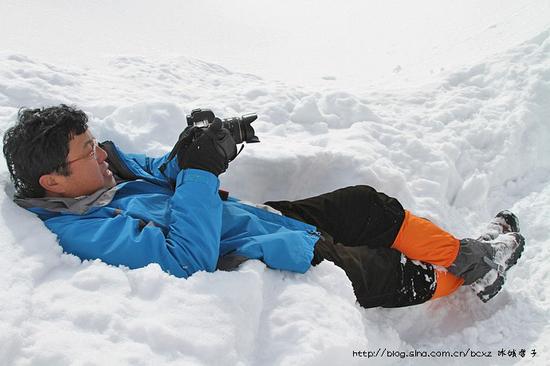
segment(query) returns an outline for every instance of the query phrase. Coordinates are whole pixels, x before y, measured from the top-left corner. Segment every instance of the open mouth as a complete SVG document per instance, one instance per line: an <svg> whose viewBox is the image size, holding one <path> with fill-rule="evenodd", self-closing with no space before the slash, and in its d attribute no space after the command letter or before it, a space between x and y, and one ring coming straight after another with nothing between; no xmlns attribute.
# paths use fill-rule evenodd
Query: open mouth
<svg viewBox="0 0 550 366"><path fill-rule="evenodd" d="M105 171L103 171L103 175L106 177L111 177L113 175L111 171L109 169L105 169Z"/></svg>
<svg viewBox="0 0 550 366"><path fill-rule="evenodd" d="M102 174L106 177L110 177L114 174L109 170L109 164L105 161L104 160L103 164L105 167L105 168L102 172Z"/></svg>

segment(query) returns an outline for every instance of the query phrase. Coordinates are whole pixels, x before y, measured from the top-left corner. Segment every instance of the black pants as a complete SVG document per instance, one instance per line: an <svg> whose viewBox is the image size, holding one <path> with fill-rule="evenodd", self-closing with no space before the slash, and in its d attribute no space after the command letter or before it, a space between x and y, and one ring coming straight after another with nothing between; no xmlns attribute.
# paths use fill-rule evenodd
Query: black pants
<svg viewBox="0 0 550 366"><path fill-rule="evenodd" d="M352 283L356 297L360 305L366 308L379 306L388 307L397 307L418 304L426 301L431 298L435 289L435 274L432 266L428 264L420 266L409 260L403 262L399 251L390 248L398 234L405 216L404 209L397 200L364 185L360 185L341 189L317 196L295 201L270 201L265 203L280 211L285 215L316 226L323 236L316 244L312 264L316 265L323 260L328 260L343 269Z"/></svg>

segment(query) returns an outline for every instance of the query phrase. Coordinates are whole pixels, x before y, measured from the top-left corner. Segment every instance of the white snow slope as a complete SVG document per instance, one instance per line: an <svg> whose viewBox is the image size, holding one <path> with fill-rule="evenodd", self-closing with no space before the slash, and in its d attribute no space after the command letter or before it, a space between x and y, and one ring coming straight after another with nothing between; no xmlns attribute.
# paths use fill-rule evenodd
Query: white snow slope
<svg viewBox="0 0 550 366"><path fill-rule="evenodd" d="M499 209L510 209L518 214L527 243L523 257L509 274L504 291L485 305L466 288L447 298L404 309L363 309L355 303L350 283L341 269L325 262L302 275L267 269L260 261L249 261L236 272L197 273L188 279L179 279L163 273L156 264L137 270L113 267L98 261L87 262L63 253L55 238L34 215L17 207L11 200L13 194L5 164L1 164L0 221L0 361L2 365L274 365L393 364L544 364L550 357L550 296L549 283L550 233L550 29L520 45L477 64L446 73L438 82L406 90L369 90L359 95L343 91L317 91L232 72L223 67L187 58L172 58L161 61L138 57L115 57L103 70L47 64L20 54L0 54L0 133L14 123L18 108L64 103L75 104L89 113L91 127L98 139L113 139L128 151L159 155L169 150L185 124L185 114L198 107L211 107L220 117L256 112L260 118L254 125L262 143L247 146L222 179L222 186L241 199L259 202L269 199L292 199L316 194L347 185L368 184L400 199L406 208L433 220L459 237L477 237L486 223ZM354 350L376 351L379 347L397 351L477 350L492 353L492 358L415 358L381 357L369 359L352 356ZM527 349L526 357L497 357L498 349Z"/></svg>

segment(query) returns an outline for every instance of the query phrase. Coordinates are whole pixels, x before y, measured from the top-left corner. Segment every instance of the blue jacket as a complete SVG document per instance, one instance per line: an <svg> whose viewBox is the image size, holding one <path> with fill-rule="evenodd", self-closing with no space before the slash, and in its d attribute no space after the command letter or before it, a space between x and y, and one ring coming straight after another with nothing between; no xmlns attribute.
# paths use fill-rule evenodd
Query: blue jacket
<svg viewBox="0 0 550 366"><path fill-rule="evenodd" d="M82 213L63 211L53 211L43 207L27 207L38 215L52 232L56 233L65 252L76 255L82 259L100 259L106 263L137 268L156 262L164 271L179 277L188 277L198 270L215 271L219 257L229 255L261 260L271 268L303 273L308 270L319 235L315 227L293 219L244 204L231 197L226 201L222 201L218 192L219 179L209 172L193 169L180 170L175 159L168 163L163 174L158 169L166 161L167 155L160 158L152 158L137 154L125 154L113 145L108 160L121 162L137 179L120 182L113 190L110 201L94 203Z"/></svg>

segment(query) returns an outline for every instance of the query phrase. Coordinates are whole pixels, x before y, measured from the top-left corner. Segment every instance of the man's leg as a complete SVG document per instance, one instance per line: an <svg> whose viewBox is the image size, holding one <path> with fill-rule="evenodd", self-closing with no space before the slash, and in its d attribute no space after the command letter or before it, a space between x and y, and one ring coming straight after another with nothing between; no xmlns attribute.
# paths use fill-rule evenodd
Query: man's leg
<svg viewBox="0 0 550 366"><path fill-rule="evenodd" d="M351 256L355 251L356 263L362 263L366 276L378 276L366 267L377 268L368 258L375 256L368 251L361 255L366 248L395 250L405 255L405 263L413 263L410 259L420 261L429 266L435 275L437 285L431 299L449 295L462 285L472 285L475 292L483 301L487 301L497 294L503 286L505 273L517 262L524 248L525 240L519 233L519 222L514 214L508 211L499 212L491 224L492 229L484 236L477 240L471 239L459 240L433 223L404 210L397 200L366 186L355 186L337 190L333 192L297 201L266 202L271 206L290 216L314 225L319 229L332 235L340 252L347 252L342 247L358 250L348 250L346 256ZM414 281L413 271L408 271L413 267L405 265L402 269L402 283L394 286L402 286L399 291L406 291L409 282ZM353 261L338 260L335 255L330 255L324 250L326 258L341 266L353 265ZM418 293L417 289L433 286L425 281L420 281L411 287ZM405 306L407 301L398 301L394 306ZM347 274L360 269L349 270L343 267ZM360 276L349 276L352 282L356 279ZM395 263L386 267L395 269ZM496 240L487 242L490 238Z"/></svg>
<svg viewBox="0 0 550 366"><path fill-rule="evenodd" d="M316 245L316 256L332 261L343 269L351 280L359 302L363 307L382 306L403 306L416 304L452 293L463 283L462 279L444 270L435 270L430 264L447 266L454 261L458 251L458 240L429 221L419 218L404 210L397 200L366 186L355 186L337 190L326 194L297 201L274 201L266 203L286 215L310 223L335 238ZM419 265L401 257L401 252L411 259L416 259L426 263ZM436 288L436 277L439 281Z"/></svg>

